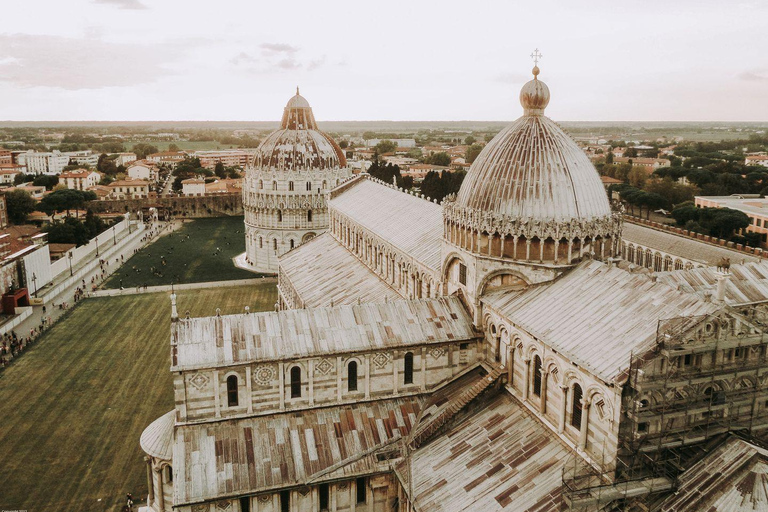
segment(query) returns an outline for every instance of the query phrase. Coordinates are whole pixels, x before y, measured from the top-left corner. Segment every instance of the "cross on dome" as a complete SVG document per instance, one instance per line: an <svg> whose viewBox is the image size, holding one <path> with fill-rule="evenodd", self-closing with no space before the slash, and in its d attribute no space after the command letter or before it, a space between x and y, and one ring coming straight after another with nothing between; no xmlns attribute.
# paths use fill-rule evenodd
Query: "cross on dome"
<svg viewBox="0 0 768 512"><path fill-rule="evenodd" d="M539 52L538 48L537 47L531 55L530 55L533 60L534 60L534 64L536 65L538 64L538 60L544 56Z"/></svg>

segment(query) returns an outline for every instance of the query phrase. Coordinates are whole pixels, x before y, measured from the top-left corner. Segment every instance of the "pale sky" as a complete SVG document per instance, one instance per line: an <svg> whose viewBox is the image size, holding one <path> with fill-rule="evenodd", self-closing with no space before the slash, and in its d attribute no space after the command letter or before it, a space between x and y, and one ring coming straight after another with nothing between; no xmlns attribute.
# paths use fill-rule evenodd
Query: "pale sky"
<svg viewBox="0 0 768 512"><path fill-rule="evenodd" d="M283 106L299 85L321 124L323 120L513 120L523 113L518 100L520 86L531 77L531 51L541 49L541 76L553 95L546 115L560 121L768 121L768 1L758 0L701 0L433 1L203 0L3 0L0 28L0 120L219 120L264 121L280 119Z"/></svg>

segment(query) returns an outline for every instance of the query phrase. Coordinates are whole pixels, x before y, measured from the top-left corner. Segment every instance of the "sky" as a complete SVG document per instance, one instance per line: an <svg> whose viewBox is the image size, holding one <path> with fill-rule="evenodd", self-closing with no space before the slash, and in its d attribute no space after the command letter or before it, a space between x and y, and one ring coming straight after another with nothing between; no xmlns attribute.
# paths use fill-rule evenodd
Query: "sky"
<svg viewBox="0 0 768 512"><path fill-rule="evenodd" d="M5 0L0 25L0 120L32 121L55 120L151 121L156 120L275 121L298 84L320 123L324 120L513 120L523 113L518 98L520 87L531 78L531 52L537 47L542 54L540 78L548 84L552 97L546 115L558 121L768 121L768 0L630 0L444 1L225 0Z"/></svg>

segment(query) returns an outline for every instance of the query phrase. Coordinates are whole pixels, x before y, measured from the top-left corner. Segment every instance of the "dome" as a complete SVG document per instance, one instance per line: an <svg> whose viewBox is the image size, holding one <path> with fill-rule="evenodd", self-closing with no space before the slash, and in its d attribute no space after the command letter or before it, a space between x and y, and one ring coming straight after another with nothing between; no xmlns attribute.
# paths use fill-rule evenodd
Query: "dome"
<svg viewBox="0 0 768 512"><path fill-rule="evenodd" d="M515 219L546 222L550 221L593 220L612 216L607 195L597 172L580 147L554 122L542 114L550 99L549 88L536 77L522 87L520 98L525 114L488 143L471 166L457 196L457 206Z"/></svg>
<svg viewBox="0 0 768 512"><path fill-rule="evenodd" d="M597 171L579 146L555 122L543 115L551 94L546 84L538 79L539 68L533 70L534 78L523 86L519 97L525 114L502 131L485 146L471 166L455 199L448 199L443 209L448 241L468 250L485 256L559 265L569 265L587 253L600 257L614 255L621 228L621 216L613 213L606 193Z"/></svg>
<svg viewBox="0 0 768 512"><path fill-rule="evenodd" d="M300 95L297 87L296 95L289 100L284 110L280 128L266 137L257 150L252 161L253 166L267 170L287 171L296 170L322 170L346 167L346 160L342 151L331 137L318 129L311 107L306 99Z"/></svg>
<svg viewBox="0 0 768 512"><path fill-rule="evenodd" d="M172 460L173 444L173 437L175 421L175 410L172 410L152 422L142 433L140 439L140 444L143 451L149 455L158 459L169 461Z"/></svg>

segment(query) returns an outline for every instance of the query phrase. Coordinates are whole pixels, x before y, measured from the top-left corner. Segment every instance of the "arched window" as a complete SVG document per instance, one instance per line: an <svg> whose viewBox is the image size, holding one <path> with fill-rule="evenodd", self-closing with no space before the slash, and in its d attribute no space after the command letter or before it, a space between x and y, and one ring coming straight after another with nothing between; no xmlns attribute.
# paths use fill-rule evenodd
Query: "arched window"
<svg viewBox="0 0 768 512"><path fill-rule="evenodd" d="M263 248L263 237L259 236L259 248Z"/></svg>
<svg viewBox="0 0 768 512"><path fill-rule="evenodd" d="M294 183L293 181L289 181L289 191L294 191Z"/></svg>
<svg viewBox="0 0 768 512"><path fill-rule="evenodd" d="M273 181L273 190L277 190L278 186L278 185L277 181Z"/></svg>
<svg viewBox="0 0 768 512"><path fill-rule="evenodd" d="M302 386L301 379L301 368L298 366L294 366L290 372L290 380L291 398L297 398L301 397Z"/></svg>
<svg viewBox="0 0 768 512"><path fill-rule="evenodd" d="M352 392L358 390L358 365L356 361L350 361L348 365L348 373L347 377L348 381L348 391Z"/></svg>
<svg viewBox="0 0 768 512"><path fill-rule="evenodd" d="M407 352L404 357L404 384L413 384L413 352Z"/></svg>
<svg viewBox="0 0 768 512"><path fill-rule="evenodd" d="M572 399L571 418L571 425L576 428L580 430L581 426L582 414L582 400L583 394L581 386L578 384L574 384L573 389Z"/></svg>
<svg viewBox="0 0 768 512"><path fill-rule="evenodd" d="M312 189L312 185L310 181L306 182L306 189L307 191L311 191Z"/></svg>
<svg viewBox="0 0 768 512"><path fill-rule="evenodd" d="M168 483L172 483L173 481L173 474L172 467L173 466L169 465L165 467L166 471L166 482Z"/></svg>
<svg viewBox="0 0 768 512"><path fill-rule="evenodd" d="M307 220L308 222L312 222L312 210L308 210L307 213Z"/></svg>
<svg viewBox="0 0 768 512"><path fill-rule="evenodd" d="M264 188L263 184L263 180L259 180L259 189L263 189Z"/></svg>
<svg viewBox="0 0 768 512"><path fill-rule="evenodd" d="M228 406L232 407L238 405L238 379L236 375L232 375L226 378L227 388L227 396Z"/></svg>
<svg viewBox="0 0 768 512"><path fill-rule="evenodd" d="M278 222L282 222L283 218L281 209L277 211L278 218Z"/></svg>
<svg viewBox="0 0 768 512"><path fill-rule="evenodd" d="M273 239L273 250L277 251L277 239Z"/></svg>
<svg viewBox="0 0 768 512"><path fill-rule="evenodd" d="M540 358L537 354L534 358L533 384L533 393L537 396L541 396L542 382L542 363Z"/></svg>
<svg viewBox="0 0 768 512"><path fill-rule="evenodd" d="M292 239L290 239L290 249L293 249L294 247L294 240Z"/></svg>

